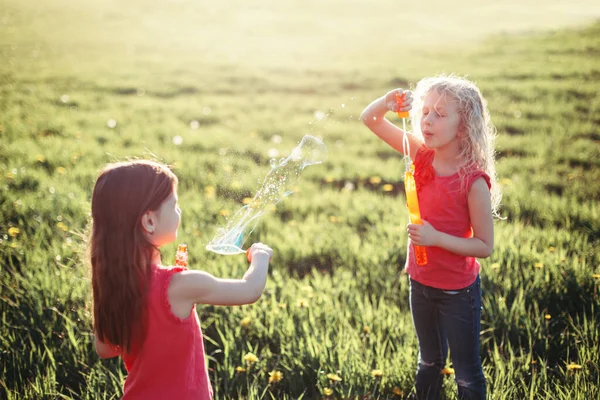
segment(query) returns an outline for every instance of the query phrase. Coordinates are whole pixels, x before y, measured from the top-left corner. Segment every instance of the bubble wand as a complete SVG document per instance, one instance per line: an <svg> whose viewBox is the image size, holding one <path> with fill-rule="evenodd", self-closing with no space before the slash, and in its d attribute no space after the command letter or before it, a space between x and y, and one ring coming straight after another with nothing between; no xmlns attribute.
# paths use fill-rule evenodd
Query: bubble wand
<svg viewBox="0 0 600 400"><path fill-rule="evenodd" d="M222 255L246 254L247 260L251 262L251 255L250 248L243 250L242 246L256 226L261 216L280 201L294 192L293 188L300 178L301 173L306 166L323 163L327 157L327 149L322 141L312 135L305 135L288 157L279 161L271 160L271 169L265 178L262 185L250 203L238 210L230 220L225 228L219 229L214 238L206 245L206 249Z"/></svg>
<svg viewBox="0 0 600 400"><path fill-rule="evenodd" d="M404 181L407 203L407 207L409 211L409 219L412 224L422 224L414 175L415 166L410 156L410 144L408 138L408 133L406 129L406 120L409 116L409 111L398 111L398 117L402 119L403 131L403 146L405 169L405 177ZM415 256L417 265L423 266L427 264L427 256L426 247L414 245ZM402 104L405 98L405 94L400 95L396 92L396 100L399 106Z"/></svg>

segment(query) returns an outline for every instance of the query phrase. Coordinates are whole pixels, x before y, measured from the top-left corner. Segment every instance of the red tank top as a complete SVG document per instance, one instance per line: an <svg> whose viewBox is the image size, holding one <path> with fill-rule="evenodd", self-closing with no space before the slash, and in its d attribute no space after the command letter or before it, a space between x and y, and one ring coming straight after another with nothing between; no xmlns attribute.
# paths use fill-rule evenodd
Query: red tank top
<svg viewBox="0 0 600 400"><path fill-rule="evenodd" d="M490 189L490 177L482 170L472 170L467 176L466 186L461 190L461 184L458 173L450 176L437 176L432 164L434 155L434 151L422 145L415 156L415 179L421 215L422 219L426 220L437 230L455 236L463 238L469 238L473 236L468 205L468 193L473 183L477 178L483 177ZM473 283L479 273L480 265L475 257L465 257L435 246L426 246L428 264L423 266L417 266L414 253L414 247L409 240L406 268L407 272L411 278L424 285L445 290L455 290L464 288Z"/></svg>
<svg viewBox="0 0 600 400"><path fill-rule="evenodd" d="M182 320L172 313L167 292L172 275L185 269L180 267L163 267L152 264L151 281L148 299L148 326L147 335L142 346L133 345L134 352L122 356L128 373L124 386L124 399L182 399L207 400L212 398L212 388L208 378L201 327L194 305L190 311L190 315Z"/></svg>

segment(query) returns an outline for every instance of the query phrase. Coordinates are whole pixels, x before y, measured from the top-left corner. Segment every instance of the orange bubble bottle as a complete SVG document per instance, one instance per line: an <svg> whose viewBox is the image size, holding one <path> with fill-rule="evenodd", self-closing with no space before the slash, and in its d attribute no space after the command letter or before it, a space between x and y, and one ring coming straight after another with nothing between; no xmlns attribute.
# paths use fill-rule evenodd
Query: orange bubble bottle
<svg viewBox="0 0 600 400"><path fill-rule="evenodd" d="M414 175L414 164L410 156L410 149L406 135L408 134L406 128L406 120L409 116L409 111L398 111L398 117L402 119L404 134L403 146L405 147L405 177L404 182L407 201L407 207L409 211L409 219L412 224L422 224L422 223ZM417 265L422 266L428 264L426 248L423 246L414 245L415 255ZM400 95L396 92L396 100L399 105L403 104L404 94Z"/></svg>
<svg viewBox="0 0 600 400"><path fill-rule="evenodd" d="M178 247L175 258L175 266L183 267L187 267L188 256L187 249L187 245L185 244L179 244Z"/></svg>

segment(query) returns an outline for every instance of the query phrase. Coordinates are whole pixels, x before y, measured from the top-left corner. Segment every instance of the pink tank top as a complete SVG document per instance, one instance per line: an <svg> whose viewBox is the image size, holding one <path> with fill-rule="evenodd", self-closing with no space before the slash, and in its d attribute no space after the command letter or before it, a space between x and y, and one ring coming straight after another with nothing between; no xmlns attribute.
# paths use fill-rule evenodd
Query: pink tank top
<svg viewBox="0 0 600 400"><path fill-rule="evenodd" d="M466 190L461 190L461 185L458 173L450 176L437 176L432 164L434 155L434 151L422 145L415 156L415 179L421 215L422 219L426 220L437 230L455 236L463 238L469 238L473 236L468 205L468 192L476 179L483 177L490 189L490 178L484 171L478 170L471 171L467 178ZM480 265L475 257L466 257L448 251L439 247L430 246L426 247L428 264L423 266L416 265L414 246L409 242L406 269L411 279L428 286L446 290L455 290L464 288L473 283L479 273Z"/></svg>
<svg viewBox="0 0 600 400"><path fill-rule="evenodd" d="M212 388L208 377L201 329L195 306L191 308L189 316L183 320L172 314L167 292L172 275L185 269L180 267L164 267L152 265L151 281L148 300L148 329L146 338L142 346L132 346L136 351L122 356L128 373L124 386L124 399L182 399L207 400L212 398Z"/></svg>

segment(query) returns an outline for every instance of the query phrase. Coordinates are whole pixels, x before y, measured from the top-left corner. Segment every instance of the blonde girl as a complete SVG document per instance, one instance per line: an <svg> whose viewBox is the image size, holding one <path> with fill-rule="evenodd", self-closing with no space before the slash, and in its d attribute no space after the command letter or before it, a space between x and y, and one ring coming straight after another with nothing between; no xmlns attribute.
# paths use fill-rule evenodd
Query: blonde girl
<svg viewBox="0 0 600 400"><path fill-rule="evenodd" d="M366 126L391 147L402 153L405 134L410 145L410 157L414 160L417 191L423 225L408 224L407 229L409 238L406 267L410 280L410 305L419 345L419 359L416 377L416 394L418 399L439 399L443 379L440 372L444 368L449 347L460 399L485 399L486 384L481 365L479 343L481 308L480 265L477 258L487 258L494 248L493 216L498 214L500 195L496 181L494 154L495 130L491 122L486 102L477 86L469 80L454 76L437 76L420 80L416 86L414 96L407 90L395 89L368 105L361 116ZM413 133L404 132L385 118L387 111L406 111L412 110ZM426 246L428 263L422 267L415 263L414 245Z"/></svg>

